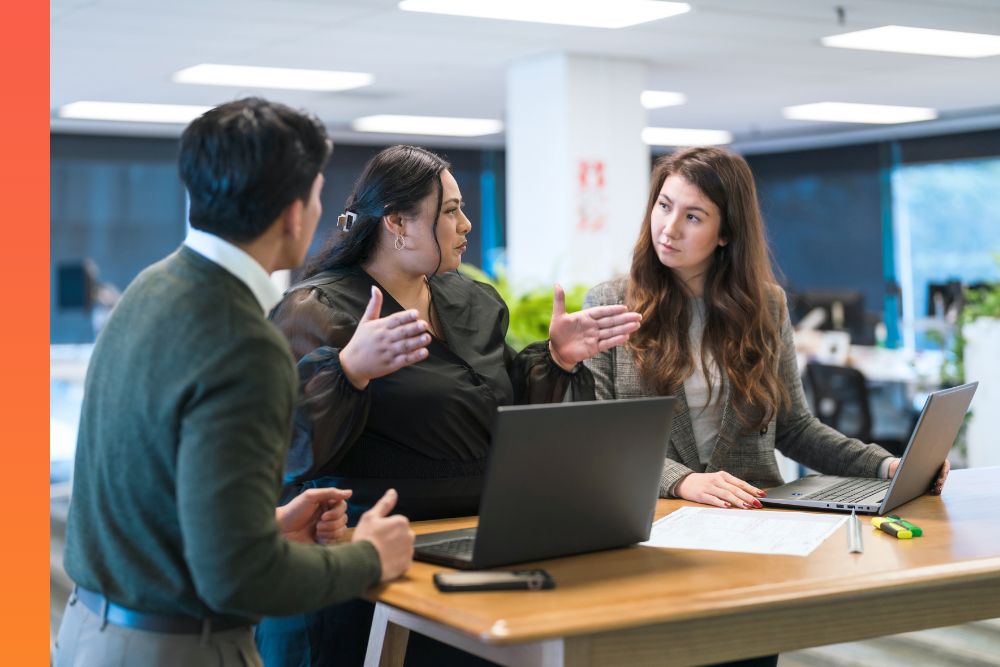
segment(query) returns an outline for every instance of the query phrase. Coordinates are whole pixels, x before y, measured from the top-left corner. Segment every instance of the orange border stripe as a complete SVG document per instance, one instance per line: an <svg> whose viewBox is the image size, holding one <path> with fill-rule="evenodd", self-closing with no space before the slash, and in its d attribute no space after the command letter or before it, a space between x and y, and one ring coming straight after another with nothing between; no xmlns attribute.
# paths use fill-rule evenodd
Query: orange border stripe
<svg viewBox="0 0 1000 667"><path fill-rule="evenodd" d="M2 476L0 483L3 506L3 549L0 553L0 627L4 627L4 645L0 652L0 662L7 665L46 665L49 651L48 578L48 429L46 425L48 388L49 284L49 9L49 2L23 2L6 7L0 58L5 64L4 100L0 107L0 124L4 136L0 170L4 206L2 278L3 292L2 359L3 380L0 384L0 418L4 426Z"/></svg>

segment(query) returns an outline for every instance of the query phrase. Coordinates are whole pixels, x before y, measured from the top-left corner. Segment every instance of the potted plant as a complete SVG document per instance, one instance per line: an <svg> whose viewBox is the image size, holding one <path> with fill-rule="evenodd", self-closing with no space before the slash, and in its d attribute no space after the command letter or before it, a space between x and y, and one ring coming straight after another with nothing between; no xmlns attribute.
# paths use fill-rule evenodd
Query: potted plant
<svg viewBox="0 0 1000 667"><path fill-rule="evenodd" d="M553 304L553 287L539 288L521 293L515 292L502 269L496 269L496 278L491 277L479 268L463 263L459 269L460 273L474 280L488 284L495 288L507 304L510 312L510 322L506 342L518 352L530 343L547 339ZM565 288L567 312L574 312L581 309L588 287L578 285Z"/></svg>

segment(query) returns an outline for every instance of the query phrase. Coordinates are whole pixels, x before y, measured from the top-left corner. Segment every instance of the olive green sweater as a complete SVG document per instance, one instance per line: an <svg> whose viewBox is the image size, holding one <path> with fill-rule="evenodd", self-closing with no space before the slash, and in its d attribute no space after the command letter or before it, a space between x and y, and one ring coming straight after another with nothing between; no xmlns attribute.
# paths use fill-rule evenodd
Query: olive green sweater
<svg viewBox="0 0 1000 667"><path fill-rule="evenodd" d="M184 246L176 253L145 270L127 289L97 341L88 370L78 443L65 558L67 572L78 585L103 593L113 602L140 611L204 617L221 615L248 618L304 612L357 596L379 581L381 572L377 553L370 541L330 547L292 543L282 538L274 517L290 435L297 381L294 363L285 339L262 315L261 307L247 286L229 272Z"/></svg>

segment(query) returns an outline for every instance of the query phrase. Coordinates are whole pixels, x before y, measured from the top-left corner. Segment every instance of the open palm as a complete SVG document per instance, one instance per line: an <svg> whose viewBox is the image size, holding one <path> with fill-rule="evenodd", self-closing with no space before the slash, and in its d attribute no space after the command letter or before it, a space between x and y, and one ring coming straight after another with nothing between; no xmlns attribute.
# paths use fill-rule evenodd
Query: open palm
<svg viewBox="0 0 1000 667"><path fill-rule="evenodd" d="M641 317L638 313L628 311L625 305L596 306L571 314L566 312L564 291L560 285L555 285L552 316L549 329L550 347L554 360L563 368L569 370L578 363L625 342L630 334L638 329Z"/></svg>

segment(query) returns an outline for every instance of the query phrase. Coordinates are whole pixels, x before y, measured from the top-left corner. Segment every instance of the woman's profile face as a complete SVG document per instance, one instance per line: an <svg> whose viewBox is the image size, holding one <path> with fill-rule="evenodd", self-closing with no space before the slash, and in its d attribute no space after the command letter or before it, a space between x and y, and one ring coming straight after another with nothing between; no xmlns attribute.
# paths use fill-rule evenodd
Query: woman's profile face
<svg viewBox="0 0 1000 667"><path fill-rule="evenodd" d="M726 244L727 240L720 237L721 213L716 205L696 186L679 174L670 174L664 182L650 215L650 231L652 244L661 263L677 274L680 279L699 293L705 274L711 266L716 248Z"/></svg>
<svg viewBox="0 0 1000 667"><path fill-rule="evenodd" d="M446 170L441 173L442 196L441 207L437 211L437 193L435 189L421 201L416 216L404 217L405 259L418 273L430 274L437 267L438 273L458 269L467 246L466 236L472 230L472 224L463 212L464 203L457 183L450 171ZM436 244L433 229L435 217L437 217ZM440 247L440 267L438 267L438 247Z"/></svg>

